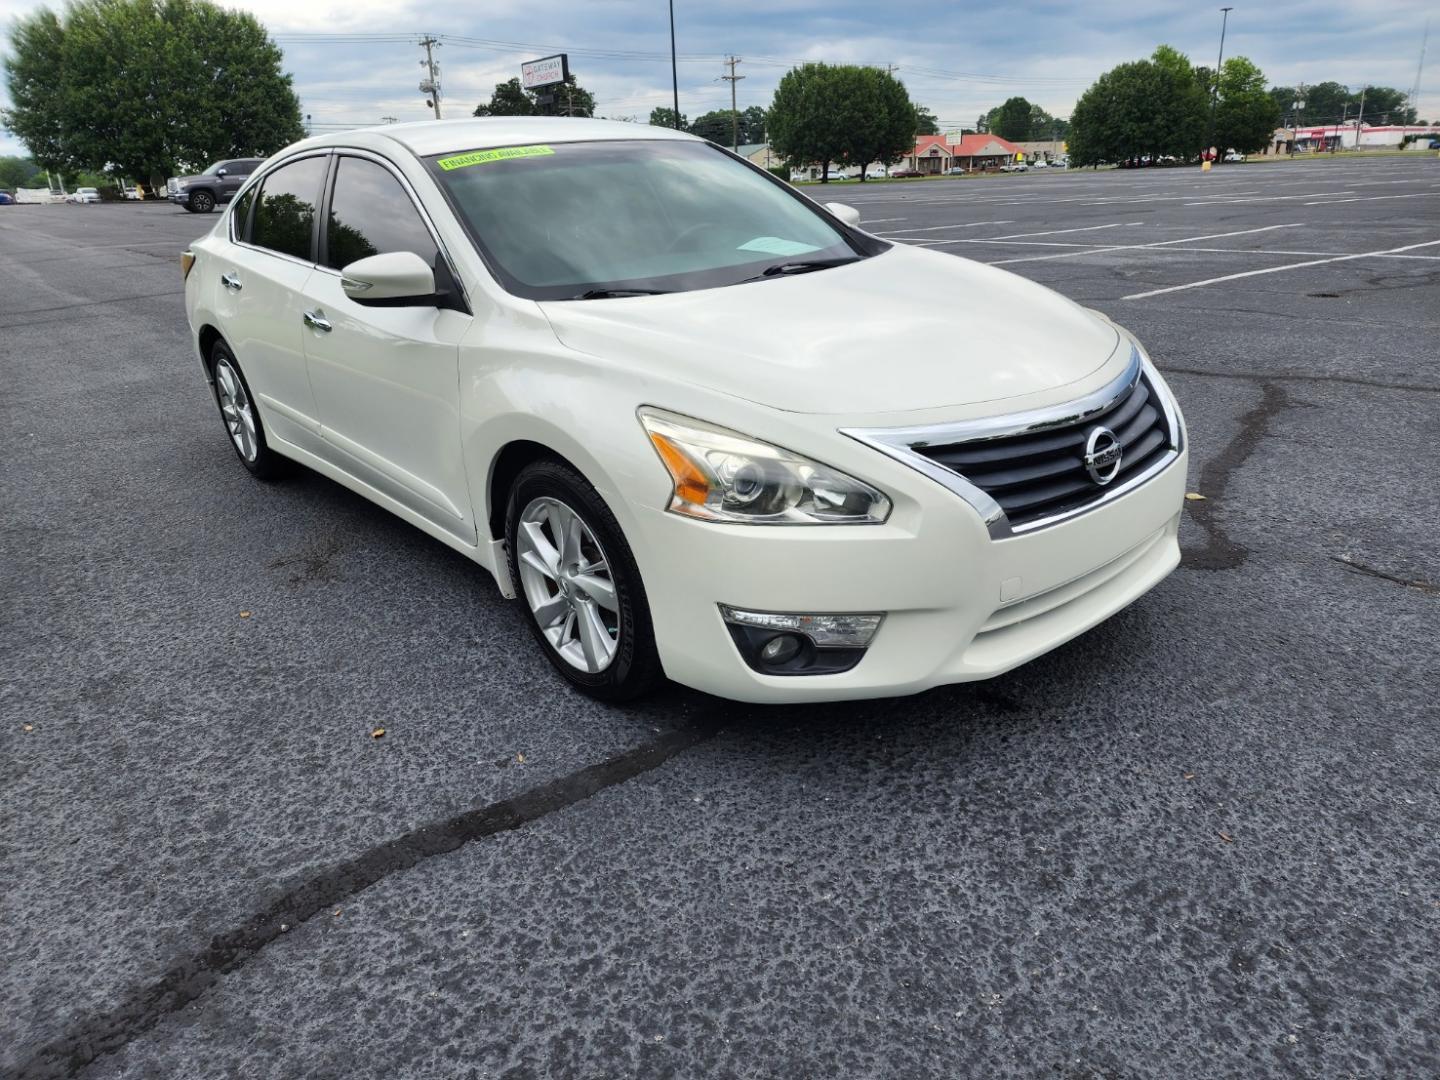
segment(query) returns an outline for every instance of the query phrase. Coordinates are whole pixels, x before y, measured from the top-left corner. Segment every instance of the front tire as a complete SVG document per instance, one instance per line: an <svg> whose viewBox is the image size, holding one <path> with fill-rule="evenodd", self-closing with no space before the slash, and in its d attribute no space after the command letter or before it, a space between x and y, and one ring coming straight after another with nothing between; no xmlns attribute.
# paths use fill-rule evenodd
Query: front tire
<svg viewBox="0 0 1440 1080"><path fill-rule="evenodd" d="M234 353L223 340L217 340L211 350L210 361L213 391L226 432L241 463L258 479L269 481L279 478L285 471L285 460L268 447L262 422L252 394Z"/></svg>
<svg viewBox="0 0 1440 1080"><path fill-rule="evenodd" d="M206 214L212 211L215 205L215 198L211 193L204 191L198 191L191 194L188 201L187 208L196 213Z"/></svg>
<svg viewBox="0 0 1440 1080"><path fill-rule="evenodd" d="M615 517L591 484L572 468L557 461L539 460L523 469L510 489L506 519L507 559L531 632L556 670L576 689L599 700L614 702L632 700L652 690L663 677L643 584L634 557Z"/></svg>

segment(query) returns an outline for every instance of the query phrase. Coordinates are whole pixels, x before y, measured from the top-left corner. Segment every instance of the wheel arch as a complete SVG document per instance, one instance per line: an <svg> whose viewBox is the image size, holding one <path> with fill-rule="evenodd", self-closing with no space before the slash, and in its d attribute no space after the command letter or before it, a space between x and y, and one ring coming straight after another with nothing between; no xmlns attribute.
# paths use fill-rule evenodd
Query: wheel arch
<svg viewBox="0 0 1440 1080"><path fill-rule="evenodd" d="M492 540L505 540L505 521L510 491L516 479L526 466L541 460L552 460L572 468L594 484L594 480L586 474L586 470L565 455L546 444L529 438L515 438L501 446L492 459L486 481L486 519Z"/></svg>
<svg viewBox="0 0 1440 1080"><path fill-rule="evenodd" d="M207 380L213 382L213 366L211 362L211 353L214 346L217 342L225 340L220 330L212 324L207 322L200 327L197 337L199 351L203 369Z"/></svg>

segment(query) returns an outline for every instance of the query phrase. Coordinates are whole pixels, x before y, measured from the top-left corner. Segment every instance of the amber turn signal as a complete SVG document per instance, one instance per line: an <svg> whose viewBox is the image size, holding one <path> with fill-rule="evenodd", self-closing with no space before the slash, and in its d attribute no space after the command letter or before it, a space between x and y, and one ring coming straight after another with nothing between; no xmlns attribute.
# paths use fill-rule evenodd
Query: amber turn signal
<svg viewBox="0 0 1440 1080"><path fill-rule="evenodd" d="M701 506L705 504L711 487L704 474L687 454L662 433L651 431L649 435L660 457L673 479L675 496L685 502Z"/></svg>

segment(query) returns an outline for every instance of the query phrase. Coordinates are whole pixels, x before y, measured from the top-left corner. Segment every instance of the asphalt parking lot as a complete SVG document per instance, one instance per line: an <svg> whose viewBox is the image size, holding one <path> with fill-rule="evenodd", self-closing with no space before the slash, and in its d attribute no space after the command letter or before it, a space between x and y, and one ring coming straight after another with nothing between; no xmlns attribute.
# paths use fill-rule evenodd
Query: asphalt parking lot
<svg viewBox="0 0 1440 1080"><path fill-rule="evenodd" d="M0 619L0 924L0 1073L7 1076L684 1077L1440 1076L1440 327L1440 159L1384 159L807 188L857 206L871 231L1004 266L1107 313L1139 334L1182 400L1193 446L1182 567L1152 593L1090 634L998 680L903 699L811 708L740 707L672 687L639 708L607 708L566 691L483 570L314 473L266 487L237 464L191 355L176 255L208 222L164 204L0 208ZM957 316L953 348L982 329Z"/></svg>

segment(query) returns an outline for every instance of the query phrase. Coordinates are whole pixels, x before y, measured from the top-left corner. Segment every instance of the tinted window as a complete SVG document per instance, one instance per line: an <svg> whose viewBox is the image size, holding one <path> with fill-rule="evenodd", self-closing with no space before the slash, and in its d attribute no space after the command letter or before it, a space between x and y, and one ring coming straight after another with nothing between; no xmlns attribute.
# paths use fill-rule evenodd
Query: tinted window
<svg viewBox="0 0 1440 1080"><path fill-rule="evenodd" d="M241 159L232 163L231 170L232 174L247 175L252 174L260 164L262 159Z"/></svg>
<svg viewBox="0 0 1440 1080"><path fill-rule="evenodd" d="M398 180L386 168L365 159L343 156L339 159L327 230L327 265L339 269L359 259L378 254L399 251L412 251L433 267L436 261L437 248L408 194Z"/></svg>
<svg viewBox="0 0 1440 1080"><path fill-rule="evenodd" d="M311 259L311 241L312 229L328 159L321 156L308 158L278 168L262 180L252 219L250 243L305 260Z"/></svg>

